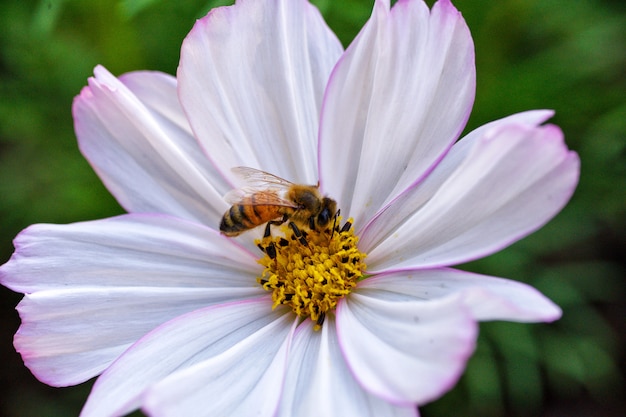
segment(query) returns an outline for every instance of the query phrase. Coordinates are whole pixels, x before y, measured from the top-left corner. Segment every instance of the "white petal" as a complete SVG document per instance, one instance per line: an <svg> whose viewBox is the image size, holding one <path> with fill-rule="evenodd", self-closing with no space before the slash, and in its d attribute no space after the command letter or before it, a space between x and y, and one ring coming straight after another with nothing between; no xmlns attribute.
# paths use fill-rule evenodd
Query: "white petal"
<svg viewBox="0 0 626 417"><path fill-rule="evenodd" d="M144 288L128 287L122 288L78 289L42 291L25 296L18 306L22 324L15 335L14 342L16 349L21 355L26 366L42 381L53 386L66 386L81 383L100 373L127 348L142 336L168 320L194 310L222 302L259 296L260 291L250 288Z"/></svg>
<svg viewBox="0 0 626 417"><path fill-rule="evenodd" d="M192 416L197 417L208 416L274 416L280 396L285 374L288 350L297 320L294 315L286 314L252 334L224 352L218 355L180 371L174 373L150 388L144 398L144 409L152 416Z"/></svg>
<svg viewBox="0 0 626 417"><path fill-rule="evenodd" d="M235 242L204 226L167 216L149 215L124 215L108 219L63 225L40 224L31 226L20 233L15 240L16 250L9 262L0 267L0 282L14 291L28 293L42 290L87 287L182 287L256 287L255 276L262 269L256 262L256 256L238 246Z"/></svg>
<svg viewBox="0 0 626 417"><path fill-rule="evenodd" d="M191 128L183 111L178 98L176 78L168 74L152 71L137 71L121 75L118 79L150 112L163 129L172 129L170 132L177 136L184 132L189 138L193 138ZM112 87L118 84L101 66L95 69L96 79L106 84L110 80ZM198 157L201 162L196 165L207 164L203 154L196 155L198 149L196 141L192 139L191 144L195 145L194 151L186 155L191 158Z"/></svg>
<svg viewBox="0 0 626 417"><path fill-rule="evenodd" d="M98 374L132 343L162 323L184 313L213 304L259 296L265 292L254 282L258 266L251 255L211 229L165 216L127 215L111 219L67 225L34 225L22 232L16 240L16 252L8 263L0 267L0 282L17 291L28 293L18 308L23 322L15 337L15 344L26 364L37 377L50 385L63 386L82 382Z"/></svg>
<svg viewBox="0 0 626 417"><path fill-rule="evenodd" d="M365 226L360 234L359 245L364 251L368 252L406 222L408 217L412 215L422 207L441 187L464 160L475 145L488 132L495 129L500 129L506 126L519 124L530 127L536 127L553 116L554 112L549 110L535 110L515 114L486 124L474 130L454 145L452 149L423 182L406 190L395 200Z"/></svg>
<svg viewBox="0 0 626 417"><path fill-rule="evenodd" d="M308 319L298 329L291 348L288 371L285 381L281 403L277 417L308 416L341 417L345 416L378 417L394 416L401 417L417 417L417 409L413 406L405 407L395 406L367 392L357 383L346 364L338 344L334 317L328 316L320 332L313 331L313 323Z"/></svg>
<svg viewBox="0 0 626 417"><path fill-rule="evenodd" d="M153 118L157 120L161 128L167 136L174 137L184 136L185 140L181 140L176 144L182 152L185 158L190 160L192 164L220 194L230 190L230 186L209 161L194 136L186 116L183 111L178 97L177 84L176 78L168 74L158 72L138 71L121 75L119 79L149 110ZM191 176L198 173L190 172ZM208 200L208 195L204 200Z"/></svg>
<svg viewBox="0 0 626 417"><path fill-rule="evenodd" d="M125 77L126 86L100 66L95 69L95 78L89 78L89 84L74 101L73 110L76 132L81 150L109 190L128 212L147 212L171 214L183 218L192 219L217 228L221 216L227 207L220 197L230 188L214 170L193 137L176 98L176 80L170 76L158 73L136 73Z"/></svg>
<svg viewBox="0 0 626 417"><path fill-rule="evenodd" d="M443 163L441 168L447 179L426 203L368 253L368 271L374 272L453 265L486 256L505 247L538 229L559 212L570 198L578 181L579 161L577 154L568 150L563 141L563 133L555 126L532 127L525 125L505 125L488 131L475 142L461 163L455 167Z"/></svg>
<svg viewBox="0 0 626 417"><path fill-rule="evenodd" d="M443 156L460 134L470 113L475 91L475 74L473 44L469 31L459 12L447 1L437 2L431 13L422 1L399 1L390 12L385 3L377 1L371 19L345 53L332 74L325 97L320 129L320 167L321 185L325 193L338 200L342 213L354 217L357 231L378 211L408 187L422 179Z"/></svg>
<svg viewBox="0 0 626 417"><path fill-rule="evenodd" d="M180 98L194 131L209 155L224 174L229 176L231 167L241 165L264 169L291 181L312 184L317 182L317 129L323 92L331 69L342 52L340 43L325 24L317 9L304 0L278 0L274 1L242 1L233 6L215 9L206 17L198 21L183 43L178 73Z"/></svg>
<svg viewBox="0 0 626 417"><path fill-rule="evenodd" d="M523 322L550 321L558 319L561 315L561 309L533 287L520 282L447 268L438 269L403 271L377 275L359 283L359 291L364 292L373 297L380 297L391 300L430 300L442 298L456 293L461 294L463 301L471 311L474 319L482 321L493 320L503 320Z"/></svg>
<svg viewBox="0 0 626 417"><path fill-rule="evenodd" d="M106 370L96 382L80 417L116 416L125 414L141 406L144 393L152 386L175 372L179 372L222 354L240 343L267 326L271 329L285 329L289 331L292 316L284 310L271 311L271 300L268 296L258 299L219 305L196 311L168 322L155 330L137 342ZM222 386L219 392L224 395L228 390L228 386Z"/></svg>
<svg viewBox="0 0 626 417"><path fill-rule="evenodd" d="M363 387L374 394L396 404L422 404L435 399L450 389L457 381L465 367L466 361L473 351L477 334L477 325L459 296L429 301L392 301L374 297L357 289L339 304L337 311L337 331L340 345L350 369Z"/></svg>

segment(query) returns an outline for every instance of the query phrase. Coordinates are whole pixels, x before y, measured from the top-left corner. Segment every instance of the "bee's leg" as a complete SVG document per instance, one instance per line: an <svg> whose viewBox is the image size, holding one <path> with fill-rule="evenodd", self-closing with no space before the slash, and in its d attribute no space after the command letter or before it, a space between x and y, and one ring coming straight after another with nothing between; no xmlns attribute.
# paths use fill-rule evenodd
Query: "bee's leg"
<svg viewBox="0 0 626 417"><path fill-rule="evenodd" d="M289 218L287 214L284 214L282 218L279 220L272 220L267 223L266 226L263 237L266 238L271 236L271 225L281 225L286 222Z"/></svg>
<svg viewBox="0 0 626 417"><path fill-rule="evenodd" d="M262 247L259 245L262 251L266 253L270 259L276 259L277 254L276 253L276 249L275 245L273 241L269 241L271 242L265 247ZM263 238L267 238L271 236L271 225L276 223L272 221L271 221L267 223L264 233Z"/></svg>
<svg viewBox="0 0 626 417"><path fill-rule="evenodd" d="M264 239L271 236L271 225L280 225L284 223L288 219L288 215L284 215L280 220L269 221L266 225L263 237ZM258 246L261 250L267 254L270 259L276 259L276 248L274 243L272 240L265 248L259 244Z"/></svg>
<svg viewBox="0 0 626 417"><path fill-rule="evenodd" d="M308 243L305 237L302 232L293 222L289 222L289 226L293 231L294 234L300 243L305 246L308 246Z"/></svg>
<svg viewBox="0 0 626 417"><path fill-rule="evenodd" d="M311 230L315 230L315 221L314 216L311 216L309 219L309 229Z"/></svg>
<svg viewBox="0 0 626 417"><path fill-rule="evenodd" d="M275 259L276 255L276 252L275 247L273 242L270 242L270 244L266 246L263 246L260 242L257 246L261 251L267 254L270 258L271 259ZM264 239L271 236L271 222L268 222L266 225L263 237Z"/></svg>

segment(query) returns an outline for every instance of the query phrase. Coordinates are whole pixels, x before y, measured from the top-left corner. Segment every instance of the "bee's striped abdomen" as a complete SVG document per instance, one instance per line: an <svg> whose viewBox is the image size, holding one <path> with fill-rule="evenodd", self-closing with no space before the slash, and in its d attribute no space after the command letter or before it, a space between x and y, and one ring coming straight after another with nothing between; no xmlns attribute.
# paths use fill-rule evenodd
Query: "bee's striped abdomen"
<svg viewBox="0 0 626 417"><path fill-rule="evenodd" d="M220 231L228 236L235 236L245 231L281 217L287 208L274 205L257 205L235 204L223 215L220 225Z"/></svg>

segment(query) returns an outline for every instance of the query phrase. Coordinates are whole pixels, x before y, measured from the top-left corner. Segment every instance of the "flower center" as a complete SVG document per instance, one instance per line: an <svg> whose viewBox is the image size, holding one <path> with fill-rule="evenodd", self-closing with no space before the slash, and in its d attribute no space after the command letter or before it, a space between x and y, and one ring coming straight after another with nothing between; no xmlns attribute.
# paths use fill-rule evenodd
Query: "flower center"
<svg viewBox="0 0 626 417"><path fill-rule="evenodd" d="M310 317L315 323L314 329L319 331L328 312L334 310L339 300L348 294L354 288L366 269L366 265L363 261L366 255L357 249L358 237L353 234L351 219L342 227L332 226L320 231L307 229L300 230L292 224L281 226L282 236L269 236L256 241L257 245L266 255L257 261L266 268L257 280L265 290L272 292L273 308L281 304L288 306L299 316L305 318Z"/></svg>

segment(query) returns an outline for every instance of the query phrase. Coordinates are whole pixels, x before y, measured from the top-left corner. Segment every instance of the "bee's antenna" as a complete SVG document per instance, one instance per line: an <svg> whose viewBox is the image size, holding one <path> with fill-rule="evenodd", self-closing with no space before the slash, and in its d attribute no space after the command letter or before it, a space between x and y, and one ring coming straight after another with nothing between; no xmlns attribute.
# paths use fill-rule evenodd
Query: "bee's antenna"
<svg viewBox="0 0 626 417"><path fill-rule="evenodd" d="M337 226L337 219L340 214L340 209L338 209L334 217L334 220L331 234L330 239L331 241L333 237Z"/></svg>

